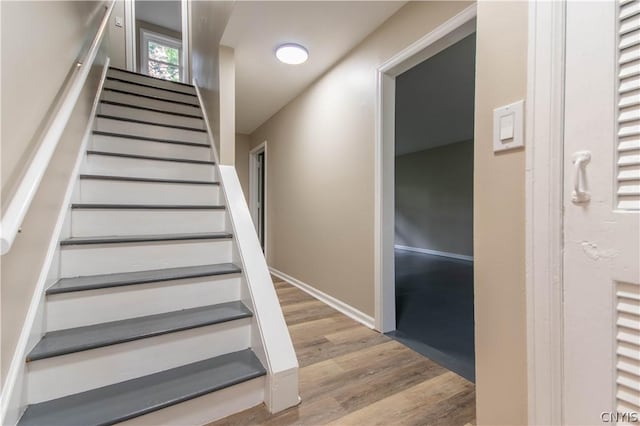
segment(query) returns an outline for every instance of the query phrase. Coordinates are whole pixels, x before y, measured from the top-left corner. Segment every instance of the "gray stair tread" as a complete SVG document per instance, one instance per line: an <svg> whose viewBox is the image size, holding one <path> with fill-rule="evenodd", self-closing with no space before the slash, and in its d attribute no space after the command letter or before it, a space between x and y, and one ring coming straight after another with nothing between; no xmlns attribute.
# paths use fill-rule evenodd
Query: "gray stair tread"
<svg viewBox="0 0 640 426"><path fill-rule="evenodd" d="M27 356L27 362L126 342L209 325L225 322L252 316L251 311L240 301L224 303L147 316L104 323L94 325L54 331L46 333Z"/></svg>
<svg viewBox="0 0 640 426"><path fill-rule="evenodd" d="M110 115L106 114L96 114L96 117L101 118L119 121L122 121L140 124L155 126L173 128L177 129L193 131L202 133L206 133L208 130L200 128L189 126L185 126L162 123L155 122L146 120L134 119L127 117Z"/></svg>
<svg viewBox="0 0 640 426"><path fill-rule="evenodd" d="M146 376L73 395L29 406L18 423L21 426L80 426L106 425L117 423L253 379L267 374L265 369L250 349L231 353Z"/></svg>
<svg viewBox="0 0 640 426"><path fill-rule="evenodd" d="M226 205L188 205L184 204L180 205L162 204L128 204L106 203L75 203L70 206L74 209L143 209L176 210L224 210Z"/></svg>
<svg viewBox="0 0 640 426"><path fill-rule="evenodd" d="M117 157L137 159L160 161L177 162L183 163L200 164L215 165L215 161L172 158L161 157L142 155L111 152L104 151L88 150L87 153L89 155L97 155Z"/></svg>
<svg viewBox="0 0 640 426"><path fill-rule="evenodd" d="M169 234L139 235L113 236L108 236L74 237L60 241L61 246L76 245L99 244L126 243L155 242L164 241L191 240L216 239L227 239L232 238L232 234L225 232L213 232L209 233L191 233Z"/></svg>
<svg viewBox="0 0 640 426"><path fill-rule="evenodd" d="M144 94L130 91L131 90L123 90L105 86L102 91L109 91L123 94L133 96L155 100L174 104L178 104L196 108L200 108L199 103L193 103L168 99L164 97L160 96L156 96L148 94Z"/></svg>
<svg viewBox="0 0 640 426"><path fill-rule="evenodd" d="M122 176L100 175L85 174L81 174L80 179L104 180L117 181L145 182L156 183L186 184L205 185L218 185L221 183L212 181L192 180L173 179L153 178L132 177Z"/></svg>
<svg viewBox="0 0 640 426"><path fill-rule="evenodd" d="M191 117L189 118L203 119L203 117L198 115L168 111L156 108L142 106L120 102L115 101L111 101L102 99L100 103L108 104L130 108L145 110L166 114L178 116Z"/></svg>
<svg viewBox="0 0 640 426"><path fill-rule="evenodd" d="M94 275L60 279L53 285L47 289L46 294L49 295L81 291L149 283L191 278L221 275L232 274L241 272L240 268L231 263L202 265L187 267L170 268L123 273Z"/></svg>
<svg viewBox="0 0 640 426"><path fill-rule="evenodd" d="M147 141L152 142L172 144L179 145L196 147L209 149L211 147L209 144L196 142L178 140L176 139L169 139L129 134L117 132L110 132L97 130L93 130L94 135L117 138L121 138L134 140L139 141Z"/></svg>
<svg viewBox="0 0 640 426"><path fill-rule="evenodd" d="M197 97L196 93L190 93L182 91L170 89L156 85L152 84L147 84L134 81L117 77L111 75L107 75L106 79L108 80L120 82L139 86L149 88L160 90L163 90L167 92L184 95L189 96Z"/></svg>

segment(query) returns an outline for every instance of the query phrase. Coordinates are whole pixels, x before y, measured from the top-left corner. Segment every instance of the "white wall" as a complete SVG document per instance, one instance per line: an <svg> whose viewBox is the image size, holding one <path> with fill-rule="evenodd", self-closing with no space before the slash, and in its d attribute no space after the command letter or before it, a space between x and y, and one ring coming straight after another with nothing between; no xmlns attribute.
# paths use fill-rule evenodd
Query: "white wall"
<svg viewBox="0 0 640 426"><path fill-rule="evenodd" d="M270 265L370 315L374 313L374 174L376 68L386 60L469 5L464 2L434 2L409 2L318 80L252 134L252 146L269 140L268 259ZM474 228L477 409L478 425L500 424L509 425L525 424L527 419L527 395L524 222L524 151L493 155L491 133L493 108L524 98L526 93L527 65L527 3L480 1L478 5L474 145Z"/></svg>
<svg viewBox="0 0 640 426"><path fill-rule="evenodd" d="M236 141L235 148L235 166L245 198L248 204L249 198L249 155L251 140L249 135L241 134L237 133L235 140Z"/></svg>
<svg viewBox="0 0 640 426"><path fill-rule="evenodd" d="M125 9L124 0L116 0L109 24L105 42L108 47L108 55L110 58L110 66L126 69L126 41L125 37L126 33L125 28L129 25L135 26L135 23L125 21ZM123 23L122 27L116 26L116 18L121 18Z"/></svg>
<svg viewBox="0 0 640 426"><path fill-rule="evenodd" d="M526 97L527 77L527 48L528 6L526 2L502 2L480 1L478 5L475 128L474 231L474 278L477 420L479 425L518 425L527 423L526 313L525 292L525 157L523 149L494 155L492 145L493 109Z"/></svg>
<svg viewBox="0 0 640 426"><path fill-rule="evenodd" d="M75 63L87 49L96 32L105 10L102 2L52 1L48 2L0 2L1 14L2 47L1 51L2 107L1 144L2 160L2 205L6 205L39 143L44 125L51 113L51 106L60 96L59 92ZM7 374L46 253L48 245L86 126L106 55L106 49L102 49L79 98L25 219L10 251L1 258L2 265L0 278L1 320L1 384L5 382Z"/></svg>
<svg viewBox="0 0 640 426"><path fill-rule="evenodd" d="M215 1L193 0L190 4L191 56L192 77L200 88L204 104L212 130L216 150L220 153L220 138L221 134L220 121L220 71L219 44L233 7L234 1Z"/></svg>
<svg viewBox="0 0 640 426"><path fill-rule="evenodd" d="M251 135L253 147L267 139L269 144L267 250L269 265L310 285L346 303L370 316L374 316L374 173L376 89L377 68L392 56L468 6L468 2L409 2L312 85L260 127Z"/></svg>

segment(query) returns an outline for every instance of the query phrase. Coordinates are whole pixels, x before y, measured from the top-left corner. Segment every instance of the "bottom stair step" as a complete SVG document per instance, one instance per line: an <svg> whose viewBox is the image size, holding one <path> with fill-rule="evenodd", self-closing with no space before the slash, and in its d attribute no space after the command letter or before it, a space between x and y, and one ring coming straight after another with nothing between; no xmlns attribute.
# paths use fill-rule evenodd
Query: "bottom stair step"
<svg viewBox="0 0 640 426"><path fill-rule="evenodd" d="M73 353L160 335L245 318L252 316L252 312L240 301L233 301L224 303L141 317L115 321L93 325L49 332L37 343L27 357L27 362Z"/></svg>
<svg viewBox="0 0 640 426"><path fill-rule="evenodd" d="M142 377L49 401L28 406L17 425L23 426L30 425L63 426L81 425L85 426L98 425L108 425L124 421L256 378L266 374L265 369L250 348L242 351L227 354Z"/></svg>

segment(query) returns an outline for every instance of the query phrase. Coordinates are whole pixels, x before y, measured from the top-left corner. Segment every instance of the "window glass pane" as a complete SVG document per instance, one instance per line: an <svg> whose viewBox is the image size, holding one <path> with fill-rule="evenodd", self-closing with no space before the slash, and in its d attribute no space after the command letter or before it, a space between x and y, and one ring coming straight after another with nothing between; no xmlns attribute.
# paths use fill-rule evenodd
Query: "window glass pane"
<svg viewBox="0 0 640 426"><path fill-rule="evenodd" d="M165 46L153 41L149 41L148 46L148 55L149 59L157 60L160 61L176 65L179 65L179 49Z"/></svg>
<svg viewBox="0 0 640 426"><path fill-rule="evenodd" d="M150 76L178 82L180 81L180 69L178 66L170 65L151 60L148 60L148 73Z"/></svg>

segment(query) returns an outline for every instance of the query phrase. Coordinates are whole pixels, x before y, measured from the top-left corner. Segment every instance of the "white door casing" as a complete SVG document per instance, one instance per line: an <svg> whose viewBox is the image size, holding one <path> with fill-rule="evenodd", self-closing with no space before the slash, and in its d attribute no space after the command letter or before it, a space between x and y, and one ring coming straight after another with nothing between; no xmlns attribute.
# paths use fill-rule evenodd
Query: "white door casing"
<svg viewBox="0 0 640 426"><path fill-rule="evenodd" d="M640 49L634 43L640 43L640 0L616 2L567 2L566 21L565 131L564 138L564 245L563 296L564 300L563 395L563 423L584 425L633 420L640 410L640 219L638 186L640 181ZM578 164L576 153L588 153L591 159Z"/></svg>
<svg viewBox="0 0 640 426"><path fill-rule="evenodd" d="M377 68L375 159L374 241L375 329L384 333L396 330L395 293L395 259L394 255L395 237L394 189L395 169L395 80L397 76L475 32L476 27L477 5L473 3L419 39L395 54Z"/></svg>
<svg viewBox="0 0 640 426"><path fill-rule="evenodd" d="M262 235L264 243L264 252L266 257L267 249L267 235L266 231L267 221L267 193L268 189L267 164L267 141L264 141L249 152L249 208L254 225L259 237ZM261 162L258 155L264 153ZM264 181L260 181L263 176ZM260 191L262 186L263 192ZM264 170L260 170L261 166Z"/></svg>

